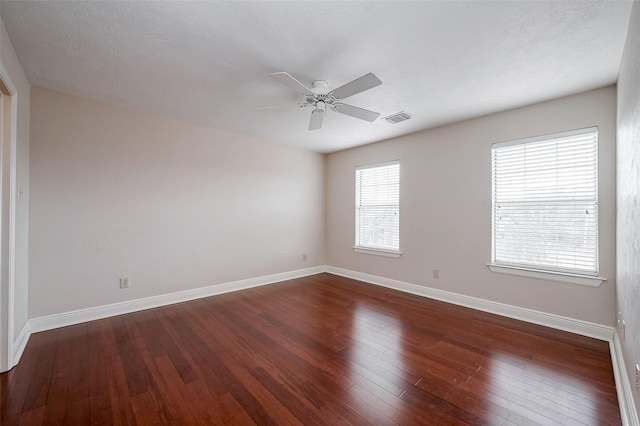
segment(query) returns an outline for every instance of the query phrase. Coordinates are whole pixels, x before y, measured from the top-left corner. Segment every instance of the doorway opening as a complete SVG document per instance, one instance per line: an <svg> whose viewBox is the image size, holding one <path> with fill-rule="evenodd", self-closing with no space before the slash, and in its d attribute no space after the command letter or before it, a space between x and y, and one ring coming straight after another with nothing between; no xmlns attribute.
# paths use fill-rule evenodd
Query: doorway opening
<svg viewBox="0 0 640 426"><path fill-rule="evenodd" d="M0 72L0 372L7 371L15 365L13 358L14 328L13 277L14 238L13 225L15 220L14 215L15 202L13 202L14 196L12 189L15 179L15 158L15 130L14 125L15 103L15 92L3 72Z"/></svg>

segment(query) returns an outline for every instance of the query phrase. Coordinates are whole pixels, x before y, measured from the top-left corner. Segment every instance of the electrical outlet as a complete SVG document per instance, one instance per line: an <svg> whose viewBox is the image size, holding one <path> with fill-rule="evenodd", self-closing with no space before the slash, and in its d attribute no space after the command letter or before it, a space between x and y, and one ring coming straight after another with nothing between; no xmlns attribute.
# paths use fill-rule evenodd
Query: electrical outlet
<svg viewBox="0 0 640 426"><path fill-rule="evenodd" d="M120 289L125 289L130 287L129 277L121 277L120 280Z"/></svg>
<svg viewBox="0 0 640 426"><path fill-rule="evenodd" d="M303 254L302 256L302 260L305 261L307 261L307 254Z"/></svg>
<svg viewBox="0 0 640 426"><path fill-rule="evenodd" d="M440 277L440 273L439 269L433 269L433 278L435 279L439 279Z"/></svg>
<svg viewBox="0 0 640 426"><path fill-rule="evenodd" d="M640 391L640 366L639 364L635 364L636 376L636 389L639 393Z"/></svg>

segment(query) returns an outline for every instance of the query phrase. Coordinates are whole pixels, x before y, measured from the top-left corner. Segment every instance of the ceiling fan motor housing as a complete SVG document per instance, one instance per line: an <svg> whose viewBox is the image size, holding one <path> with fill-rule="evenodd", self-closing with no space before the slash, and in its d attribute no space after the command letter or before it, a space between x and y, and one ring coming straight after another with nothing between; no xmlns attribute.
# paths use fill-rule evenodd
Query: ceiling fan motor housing
<svg viewBox="0 0 640 426"><path fill-rule="evenodd" d="M317 94L327 94L328 92L328 84L326 81L322 80L317 80L312 83L312 91Z"/></svg>
<svg viewBox="0 0 640 426"><path fill-rule="evenodd" d="M325 110L327 106L332 107L334 102L338 101L333 95L329 93L328 84L327 82L322 80L313 81L311 90L313 91L314 95L312 96L307 96L307 103L314 106L317 109Z"/></svg>

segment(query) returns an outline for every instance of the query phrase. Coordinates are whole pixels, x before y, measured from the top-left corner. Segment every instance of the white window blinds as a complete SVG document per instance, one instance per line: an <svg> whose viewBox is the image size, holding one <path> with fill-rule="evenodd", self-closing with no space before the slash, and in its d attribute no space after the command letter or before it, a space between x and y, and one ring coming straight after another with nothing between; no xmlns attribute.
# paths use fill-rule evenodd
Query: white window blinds
<svg viewBox="0 0 640 426"><path fill-rule="evenodd" d="M361 248L395 252L399 252L399 217L400 167L399 160L387 163L356 168L356 195L355 244L356 248Z"/></svg>
<svg viewBox="0 0 640 426"><path fill-rule="evenodd" d="M493 225L492 264L520 267L559 272L598 275L597 127L524 140L494 144L492 148Z"/></svg>

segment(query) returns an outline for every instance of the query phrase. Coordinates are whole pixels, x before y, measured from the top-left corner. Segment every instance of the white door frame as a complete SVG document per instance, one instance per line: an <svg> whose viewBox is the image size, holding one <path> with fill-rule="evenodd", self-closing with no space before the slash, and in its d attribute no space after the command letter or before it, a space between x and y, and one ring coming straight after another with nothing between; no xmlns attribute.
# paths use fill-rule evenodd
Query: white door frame
<svg viewBox="0 0 640 426"><path fill-rule="evenodd" d="M17 103L17 92L5 68L0 63L0 90L2 94L0 100L2 104L0 122L0 246L0 372L6 371L12 368L18 362L15 358L14 321L15 250L15 224L16 202L16 161Z"/></svg>

